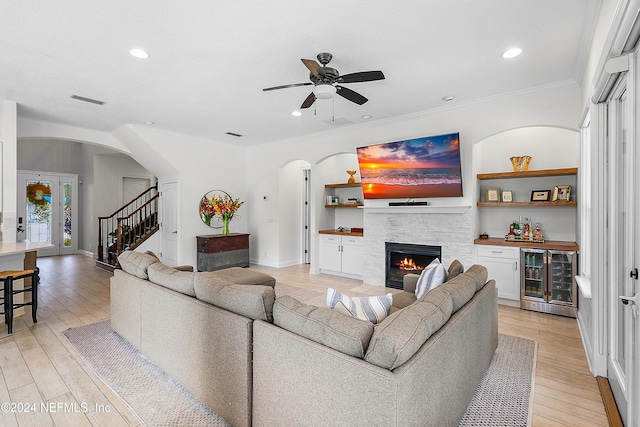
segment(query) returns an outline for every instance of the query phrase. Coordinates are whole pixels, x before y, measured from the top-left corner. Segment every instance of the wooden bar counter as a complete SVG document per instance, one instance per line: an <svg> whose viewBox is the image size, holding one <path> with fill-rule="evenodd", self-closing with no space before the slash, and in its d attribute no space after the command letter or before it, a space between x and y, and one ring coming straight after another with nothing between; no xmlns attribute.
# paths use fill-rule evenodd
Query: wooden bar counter
<svg viewBox="0 0 640 427"><path fill-rule="evenodd" d="M546 240L542 243L538 242L518 241L508 241L503 238L495 238L491 237L487 239L478 238L474 240L474 244L479 245L506 246L512 247L529 248L553 250L574 251L578 251L579 248L577 243L575 242L552 240Z"/></svg>

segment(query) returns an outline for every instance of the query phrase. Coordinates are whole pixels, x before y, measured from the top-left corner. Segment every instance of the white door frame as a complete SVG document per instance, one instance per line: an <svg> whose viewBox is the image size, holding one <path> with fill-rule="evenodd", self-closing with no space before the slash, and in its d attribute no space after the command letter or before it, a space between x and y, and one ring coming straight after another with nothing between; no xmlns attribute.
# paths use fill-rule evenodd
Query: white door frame
<svg viewBox="0 0 640 427"><path fill-rule="evenodd" d="M638 191L635 174L638 155L635 130L637 93L635 83L635 61L629 61L629 72L622 74L609 100L609 141L607 154L608 162L608 211L609 225L607 233L608 263L611 267L608 272L607 318L608 334L607 374L622 418L626 425L636 425L638 420L638 392L639 382L637 376L639 359L636 350L640 341L637 312L633 304L623 305L620 296L634 296L637 292L637 280L634 282L629 276L632 266L638 266L637 236L640 228L637 223L638 213Z"/></svg>

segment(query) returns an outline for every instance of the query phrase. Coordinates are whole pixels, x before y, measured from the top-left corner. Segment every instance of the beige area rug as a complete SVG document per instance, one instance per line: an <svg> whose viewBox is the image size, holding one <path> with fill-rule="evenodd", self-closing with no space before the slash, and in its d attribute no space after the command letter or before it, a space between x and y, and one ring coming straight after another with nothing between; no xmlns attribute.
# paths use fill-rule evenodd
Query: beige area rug
<svg viewBox="0 0 640 427"><path fill-rule="evenodd" d="M101 380L115 392L146 426L152 427L159 426L193 427L208 426L230 426L227 422L139 352L129 343L110 328L110 320L65 330L64 335L86 363Z"/></svg>
<svg viewBox="0 0 640 427"><path fill-rule="evenodd" d="M519 427L530 426L532 417L534 383L537 354L537 342L528 339L500 334L498 346L490 364L486 371L459 426L470 427Z"/></svg>

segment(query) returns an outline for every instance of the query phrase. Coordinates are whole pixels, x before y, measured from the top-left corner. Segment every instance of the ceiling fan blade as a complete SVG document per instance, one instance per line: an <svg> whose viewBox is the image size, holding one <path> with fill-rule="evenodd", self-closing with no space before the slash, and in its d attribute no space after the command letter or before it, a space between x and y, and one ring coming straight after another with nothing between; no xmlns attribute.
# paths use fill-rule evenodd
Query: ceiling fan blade
<svg viewBox="0 0 640 427"><path fill-rule="evenodd" d="M380 71L366 71L364 72L358 72L344 75L339 78L337 82L344 83L351 83L372 81L385 79L384 74Z"/></svg>
<svg viewBox="0 0 640 427"><path fill-rule="evenodd" d="M308 82L306 83L300 83L284 85L266 88L263 89L263 91L267 91L281 89L293 87L304 86L308 85L312 85L314 83Z"/></svg>
<svg viewBox="0 0 640 427"><path fill-rule="evenodd" d="M303 109L308 108L315 102L316 98L314 93L312 91L306 99L305 99L300 108Z"/></svg>
<svg viewBox="0 0 640 427"><path fill-rule="evenodd" d="M313 60L305 59L301 59L301 60L304 64L310 71L313 75L317 77L321 77L325 74L323 70L322 71L322 66L315 61Z"/></svg>
<svg viewBox="0 0 640 427"><path fill-rule="evenodd" d="M341 85L336 85L336 93L341 96L359 105L365 104L368 100L367 98L352 90L345 87L339 86Z"/></svg>

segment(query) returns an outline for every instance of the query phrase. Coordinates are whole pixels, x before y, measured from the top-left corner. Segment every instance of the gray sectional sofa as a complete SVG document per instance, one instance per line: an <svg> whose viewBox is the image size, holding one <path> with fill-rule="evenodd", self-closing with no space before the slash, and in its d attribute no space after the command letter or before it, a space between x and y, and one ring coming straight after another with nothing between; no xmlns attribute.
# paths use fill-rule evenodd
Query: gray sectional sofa
<svg viewBox="0 0 640 427"><path fill-rule="evenodd" d="M285 294L275 299L274 278L246 269L230 269L207 273L194 273L166 267L146 254L134 253L119 260L123 270L115 270L111 285L112 328L234 426L372 426L445 426L458 424L497 346L497 291L484 266L474 266L416 300L407 292L399 294L392 314L377 325L325 308L306 305Z"/></svg>
<svg viewBox="0 0 640 427"><path fill-rule="evenodd" d="M328 309L306 306L288 297L279 297L274 304L274 323L254 321L253 422L258 426L457 426L465 411L496 349L498 340L497 291L493 280L487 281L487 268L476 265L403 308L397 310L375 327L368 322L354 319Z"/></svg>
<svg viewBox="0 0 640 427"><path fill-rule="evenodd" d="M111 328L128 341L143 354L231 424L239 427L251 425L252 402L252 328L254 318L271 322L275 280L271 276L236 267L215 272L199 273L178 270L163 265L151 255L127 250L118 259L123 270L115 270L111 282Z"/></svg>

